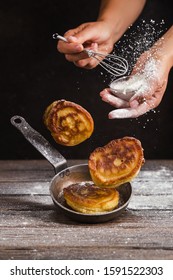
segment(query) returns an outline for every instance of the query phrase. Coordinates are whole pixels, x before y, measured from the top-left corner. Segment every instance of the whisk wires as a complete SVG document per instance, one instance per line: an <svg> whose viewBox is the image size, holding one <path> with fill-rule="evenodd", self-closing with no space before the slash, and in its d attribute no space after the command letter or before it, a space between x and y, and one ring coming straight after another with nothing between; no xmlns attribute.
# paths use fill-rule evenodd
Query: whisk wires
<svg viewBox="0 0 173 280"><path fill-rule="evenodd" d="M105 54L99 53L89 49L84 49L83 51L90 57L92 57L97 60L100 66L104 69L110 74L116 77L122 76L126 74L128 70L128 63L126 59L122 57L112 54ZM68 42L67 39L57 33L53 34L53 39L57 39L61 40L65 42Z"/></svg>

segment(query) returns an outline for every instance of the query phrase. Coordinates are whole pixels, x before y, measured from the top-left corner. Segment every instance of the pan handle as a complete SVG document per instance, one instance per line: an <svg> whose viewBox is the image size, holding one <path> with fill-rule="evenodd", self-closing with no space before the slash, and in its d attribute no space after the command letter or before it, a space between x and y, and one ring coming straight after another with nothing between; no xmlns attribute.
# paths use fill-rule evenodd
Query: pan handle
<svg viewBox="0 0 173 280"><path fill-rule="evenodd" d="M55 174L67 167L67 162L65 158L53 147L51 145L42 135L35 130L27 123L23 117L16 115L10 119L10 120L13 126L14 126L23 134L27 141L31 143L48 161L52 164L55 170Z"/></svg>

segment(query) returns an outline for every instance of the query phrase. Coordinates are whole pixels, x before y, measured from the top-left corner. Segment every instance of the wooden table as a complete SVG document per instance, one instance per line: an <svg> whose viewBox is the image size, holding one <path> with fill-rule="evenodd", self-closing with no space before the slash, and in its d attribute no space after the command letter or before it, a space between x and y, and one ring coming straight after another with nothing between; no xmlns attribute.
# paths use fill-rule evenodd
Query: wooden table
<svg viewBox="0 0 173 280"><path fill-rule="evenodd" d="M1 212L0 219L0 259L67 259L65 260L81 259L173 259L173 160L169 160L147 161L139 174L132 183L133 193L132 198L128 207L121 216L109 222L96 224L84 224L76 222L65 216L56 210L49 193L49 183L54 174L53 167L45 160L32 160L28 161L0 161L0 208ZM74 161L70 160L68 166L87 161Z"/></svg>

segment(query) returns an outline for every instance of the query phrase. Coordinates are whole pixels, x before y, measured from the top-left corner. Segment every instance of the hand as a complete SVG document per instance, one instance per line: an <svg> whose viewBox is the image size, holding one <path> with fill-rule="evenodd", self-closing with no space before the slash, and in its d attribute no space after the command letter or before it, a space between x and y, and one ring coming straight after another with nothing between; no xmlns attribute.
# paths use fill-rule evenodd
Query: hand
<svg viewBox="0 0 173 280"><path fill-rule="evenodd" d="M98 52L105 54L110 53L113 49L114 44L118 41L131 24L135 21L141 12L145 4L146 0L129 0L130 10L126 0L117 1L113 0L102 0L100 4L97 21L95 22L90 22L82 24L76 28L68 31L63 35L68 41L68 43L63 42L59 41L57 45L58 52L64 53L67 60L72 62L79 67L90 69L96 67L99 63L96 59L92 57L88 57L86 53L82 52L85 47L92 50Z"/></svg>
<svg viewBox="0 0 173 280"><path fill-rule="evenodd" d="M97 52L105 53L110 53L113 49L114 43L112 39L110 29L107 23L102 21L93 22L85 23L74 29L68 31L63 35L68 41L68 43L60 41L58 41L57 48L59 52L64 53L67 60L74 63L76 66L88 69L94 68L98 65L98 61L91 57L89 58L87 54L83 52L84 48L87 48Z"/></svg>
<svg viewBox="0 0 173 280"><path fill-rule="evenodd" d="M136 94L134 94L128 102L120 98L116 97L112 94L110 89L103 90L100 94L102 100L108 103L117 108L117 109L110 112L108 116L110 119L119 118L133 118L138 117L142 115L148 111L157 107L160 103L163 97L164 93L166 89L168 78L170 68L168 67L167 60L153 53L153 49L142 54L139 58L130 76L137 74L142 77L145 77L145 81L146 85L142 91L139 90Z"/></svg>

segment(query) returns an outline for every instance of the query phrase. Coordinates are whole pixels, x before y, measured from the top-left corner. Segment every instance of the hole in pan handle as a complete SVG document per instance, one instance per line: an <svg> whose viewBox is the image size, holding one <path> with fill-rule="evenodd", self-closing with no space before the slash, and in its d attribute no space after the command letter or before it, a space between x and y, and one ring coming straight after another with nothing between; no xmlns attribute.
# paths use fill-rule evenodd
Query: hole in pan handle
<svg viewBox="0 0 173 280"><path fill-rule="evenodd" d="M13 116L10 120L13 126L14 126L21 132L28 142L30 142L54 167L55 173L57 173L67 167L67 162L65 158L53 147L51 145L44 137L30 126L23 117L16 115L17 116Z"/></svg>

